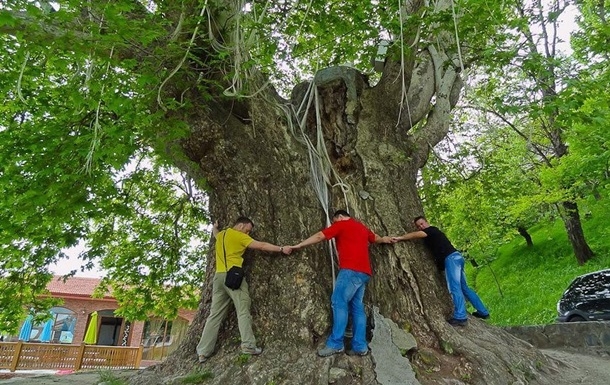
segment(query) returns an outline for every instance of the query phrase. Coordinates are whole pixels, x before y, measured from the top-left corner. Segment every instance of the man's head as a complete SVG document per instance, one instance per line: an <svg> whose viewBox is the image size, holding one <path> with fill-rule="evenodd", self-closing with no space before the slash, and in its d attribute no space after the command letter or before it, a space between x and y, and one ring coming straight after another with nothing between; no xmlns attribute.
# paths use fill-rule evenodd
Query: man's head
<svg viewBox="0 0 610 385"><path fill-rule="evenodd" d="M254 224L249 218L242 216L238 218L237 219L234 224L233 229L248 234L253 230Z"/></svg>
<svg viewBox="0 0 610 385"><path fill-rule="evenodd" d="M414 218L413 222L419 230L423 230L429 227L431 227L430 226L427 220L424 216L419 216L415 218Z"/></svg>
<svg viewBox="0 0 610 385"><path fill-rule="evenodd" d="M332 217L333 222L350 219L351 217L347 211L343 210L337 210L333 215L333 219Z"/></svg>

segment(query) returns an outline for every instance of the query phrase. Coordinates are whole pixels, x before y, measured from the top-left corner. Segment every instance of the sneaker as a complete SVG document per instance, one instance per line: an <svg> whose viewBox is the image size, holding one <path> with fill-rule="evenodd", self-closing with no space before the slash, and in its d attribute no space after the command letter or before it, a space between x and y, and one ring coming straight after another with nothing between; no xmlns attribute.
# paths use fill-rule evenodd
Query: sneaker
<svg viewBox="0 0 610 385"><path fill-rule="evenodd" d="M350 356L364 356L368 355L369 351L368 349L367 349L363 351L359 351L349 350L345 353Z"/></svg>
<svg viewBox="0 0 610 385"><path fill-rule="evenodd" d="M460 319L452 318L447 321L447 322L453 326L466 326L467 322L467 319Z"/></svg>
<svg viewBox="0 0 610 385"><path fill-rule="evenodd" d="M203 363L207 361L209 358L208 356L202 355L198 355L198 359L199 363Z"/></svg>
<svg viewBox="0 0 610 385"><path fill-rule="evenodd" d="M258 347L250 348L252 347L243 347L241 348L241 352L242 354L255 355L260 355L262 352L262 348Z"/></svg>
<svg viewBox="0 0 610 385"><path fill-rule="evenodd" d="M325 347L317 351L318 356L323 357L327 357L332 355L337 354L344 352L344 348L336 349L325 346Z"/></svg>
<svg viewBox="0 0 610 385"><path fill-rule="evenodd" d="M490 316L490 314L484 314L478 311L474 311L472 314L472 316L483 319L488 319Z"/></svg>

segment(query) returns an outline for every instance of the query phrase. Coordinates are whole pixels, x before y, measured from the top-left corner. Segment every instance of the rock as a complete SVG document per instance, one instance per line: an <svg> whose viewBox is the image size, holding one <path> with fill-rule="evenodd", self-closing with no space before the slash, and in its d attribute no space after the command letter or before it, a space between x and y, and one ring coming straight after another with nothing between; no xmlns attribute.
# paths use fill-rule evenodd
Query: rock
<svg viewBox="0 0 610 385"><path fill-rule="evenodd" d="M405 336L398 337L400 328L391 320L380 315L378 307L373 307L374 326L373 337L370 344L372 357L375 363L375 371L379 384L384 385L420 385L419 381L415 378L415 374L408 359L402 356L401 351L394 341L394 337L396 336L402 346L410 346L409 344L403 345L409 338Z"/></svg>
<svg viewBox="0 0 610 385"><path fill-rule="evenodd" d="M330 384L334 384L344 378L348 375L348 372L344 369L335 367L331 367L329 371L329 379L328 383Z"/></svg>
<svg viewBox="0 0 610 385"><path fill-rule="evenodd" d="M392 342L402 351L406 352L414 348L417 348L417 343L415 339L412 334L408 333L393 322L390 321L391 334L392 338Z"/></svg>

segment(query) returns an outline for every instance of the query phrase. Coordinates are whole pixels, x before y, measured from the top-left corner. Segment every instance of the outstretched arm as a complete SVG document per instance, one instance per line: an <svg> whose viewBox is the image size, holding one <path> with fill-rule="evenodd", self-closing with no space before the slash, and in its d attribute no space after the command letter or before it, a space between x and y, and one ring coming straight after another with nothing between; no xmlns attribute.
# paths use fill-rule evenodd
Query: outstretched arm
<svg viewBox="0 0 610 385"><path fill-rule="evenodd" d="M270 243L253 240L246 248L270 252L279 252L283 253L287 255L291 254L293 248L289 246L280 246L274 245Z"/></svg>
<svg viewBox="0 0 610 385"><path fill-rule="evenodd" d="M423 231L417 231L413 232L410 232L403 235L402 236L392 237L392 241L395 242L411 240L416 239L426 238L427 234Z"/></svg>
<svg viewBox="0 0 610 385"><path fill-rule="evenodd" d="M291 247L295 249L300 249L300 248L318 243L326 239L326 238L322 232L321 230L298 244Z"/></svg>
<svg viewBox="0 0 610 385"><path fill-rule="evenodd" d="M388 236L380 237L379 235L375 234L375 243L385 243L389 244L390 243L394 243L392 237Z"/></svg>

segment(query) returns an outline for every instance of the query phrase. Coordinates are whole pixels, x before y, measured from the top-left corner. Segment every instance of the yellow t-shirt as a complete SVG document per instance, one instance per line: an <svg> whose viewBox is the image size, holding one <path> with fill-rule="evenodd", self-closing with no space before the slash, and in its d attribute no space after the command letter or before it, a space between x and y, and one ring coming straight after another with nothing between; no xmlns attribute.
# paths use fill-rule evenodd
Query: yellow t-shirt
<svg viewBox="0 0 610 385"><path fill-rule="evenodd" d="M231 228L219 232L216 237L215 249L216 253L216 272L227 272L230 267L235 266L241 267L243 263L243 255L247 247L253 240L249 235ZM228 269L225 265L225 249L226 251L226 258ZM224 251L223 248L223 241L224 242Z"/></svg>

